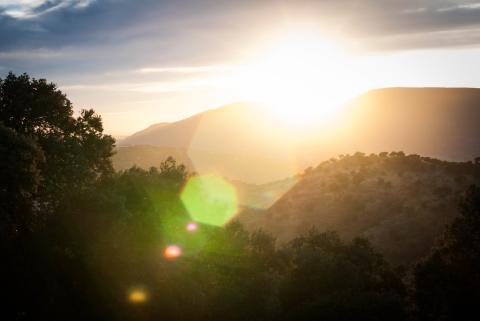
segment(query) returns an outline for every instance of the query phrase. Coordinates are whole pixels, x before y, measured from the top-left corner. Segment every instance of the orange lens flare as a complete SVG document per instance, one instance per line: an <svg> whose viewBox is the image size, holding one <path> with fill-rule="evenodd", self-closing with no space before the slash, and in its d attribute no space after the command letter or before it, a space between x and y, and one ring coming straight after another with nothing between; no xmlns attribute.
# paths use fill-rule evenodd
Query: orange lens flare
<svg viewBox="0 0 480 321"><path fill-rule="evenodd" d="M167 246L164 251L164 257L171 260L178 258L182 253L182 251L180 247L176 245L169 245L171 246Z"/></svg>

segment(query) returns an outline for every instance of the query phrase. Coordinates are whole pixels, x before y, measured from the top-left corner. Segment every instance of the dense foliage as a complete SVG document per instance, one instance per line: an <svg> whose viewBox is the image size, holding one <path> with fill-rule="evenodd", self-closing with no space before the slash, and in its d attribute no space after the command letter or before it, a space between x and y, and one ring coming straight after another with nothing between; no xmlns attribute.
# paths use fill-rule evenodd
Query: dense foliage
<svg viewBox="0 0 480 321"><path fill-rule="evenodd" d="M318 315L322 306L341 300L321 317L329 320L346 319L361 312L366 319L378 320L390 311L401 318L404 291L400 279L364 239L345 244L333 233L311 233L280 249L276 248L273 239L260 232L249 234L236 222L224 228L201 226L193 235L184 229L190 220L177 196L187 176L185 170L170 159L163 163L160 170L153 169L149 171L133 168L99 183L90 189L63 199L56 213L49 218L43 229L17 240L3 267L5 298L9 319L64 319L83 320L87 319L132 320L142 319L187 320L292 320L301 315L304 319ZM162 254L165 247L172 243L181 247L183 255L175 260L165 259ZM149 297L145 302L137 303L128 301L130 292L140 288Z"/></svg>
<svg viewBox="0 0 480 321"><path fill-rule="evenodd" d="M41 183L41 176L40 167L44 162L44 154L34 140L18 134L13 130L0 123L0 168L0 180L1 184L0 193L0 233L3 243L8 239L13 239L19 230L26 230L36 225L35 213L36 214L34 201Z"/></svg>
<svg viewBox="0 0 480 321"><path fill-rule="evenodd" d="M0 153L0 205L2 262L0 271L2 319L9 320L239 320L401 320L416 318L423 320L470 320L478 301L479 241L479 189L471 187L461 208L461 215L448 229L442 243L415 269L413 286L405 286L406 271L394 268L374 249L368 240L354 237L347 241L334 232L322 232L312 229L282 245L261 231L248 232L235 220L223 227L195 224L193 229L186 229L192 222L180 198L181 191L191 176L183 165L178 165L172 157L147 171L136 167L115 173L109 163L114 139L103 134L101 119L92 111L84 111L75 119L70 102L53 84L11 74L0 82Z"/></svg>
<svg viewBox="0 0 480 321"><path fill-rule="evenodd" d="M112 137L104 134L101 119L93 110L81 110L79 116L75 117L72 104L56 85L43 79L33 79L25 74L18 76L11 73L4 79L0 79L0 124L2 139L1 143L2 155L9 155L1 160L6 163L2 170L2 181L8 180L8 176L13 177L25 175L25 171L32 171L31 179L42 182L29 184L28 193L20 193L24 201L35 204L29 208L34 216L53 213L60 200L67 193L81 190L101 177L112 173L111 159L114 141ZM5 216L2 216L1 227L15 233L21 233L30 218L4 220ZM16 198L22 188L22 180L10 180L11 184L5 186L1 192Z"/></svg>
<svg viewBox="0 0 480 321"><path fill-rule="evenodd" d="M418 305L418 314L422 320L476 320L480 317L477 306L480 299L480 187L471 186L467 191L464 199L461 204L460 210L461 214L448 228L437 246L428 257L415 267L415 294Z"/></svg>
<svg viewBox="0 0 480 321"><path fill-rule="evenodd" d="M453 162L415 155L408 155L402 152L383 153L367 155L360 153L333 158L305 171L297 184L264 213L256 211L241 218L246 227L261 228L267 231L282 241L287 241L307 231L314 224L320 231L331 230L337 231L341 237L349 239L359 236L368 238L372 243L388 260L397 264L411 264L427 254L434 243L436 238L443 230L458 214L458 203L464 191L472 184L480 185L480 162Z"/></svg>

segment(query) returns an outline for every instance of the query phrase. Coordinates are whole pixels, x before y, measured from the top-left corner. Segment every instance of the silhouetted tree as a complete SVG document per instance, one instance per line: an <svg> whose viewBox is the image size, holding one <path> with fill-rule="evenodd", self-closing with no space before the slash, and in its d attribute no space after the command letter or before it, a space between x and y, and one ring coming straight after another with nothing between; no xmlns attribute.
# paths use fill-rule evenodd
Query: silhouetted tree
<svg viewBox="0 0 480 321"><path fill-rule="evenodd" d="M9 73L4 79L0 79L0 122L12 129L19 135L32 140L39 146L45 156L45 162L39 164L42 181L38 191L43 195L44 200L41 205L47 206L49 210L53 210L59 199L66 192L80 189L87 183L91 182L100 176L111 174L113 170L110 157L113 152L114 139L108 135L104 135L101 118L91 110L82 110L79 116L75 118L72 104L62 92L53 83L49 83L44 79L34 79L25 74L19 76Z"/></svg>
<svg viewBox="0 0 480 321"><path fill-rule="evenodd" d="M404 288L399 276L392 270L379 254L375 252L367 241L362 239L357 239L345 245L334 232L318 233L312 231L306 236L297 238L291 242L289 249L290 266L283 281L280 296L283 309L282 320L403 320L405 316L403 309Z"/></svg>
<svg viewBox="0 0 480 321"><path fill-rule="evenodd" d="M480 188L472 185L467 191L460 207L460 215L448 228L440 243L424 261L418 264L415 270L415 297L419 318L423 320L478 320L480 316L478 309L478 304L480 300Z"/></svg>
<svg viewBox="0 0 480 321"><path fill-rule="evenodd" d="M40 167L44 161L44 156L42 151L33 140L18 134L13 130L6 127L0 122L0 165L0 235L3 244L14 238L18 233L33 228L36 224L35 219L40 215L36 197L41 180Z"/></svg>
<svg viewBox="0 0 480 321"><path fill-rule="evenodd" d="M0 219L2 262L0 273L4 289L1 300L8 308L4 312L5 319L40 319L48 317L54 319L70 318L73 310L86 302L90 283L83 278L86 266L78 263L85 257L77 254L76 248L83 247L89 242L71 231L86 225L78 224L52 225L53 215L58 221L73 208L84 210L76 216L86 218L86 214L102 212L106 203L119 202L112 194L86 211L84 206L89 205L88 194L100 182L99 177L106 178L113 174L111 159L114 141L112 137L103 134L102 119L91 110L82 110L76 118L71 103L55 85L44 80L31 79L27 74L17 76L11 73L4 79L0 79L0 185ZM85 227L84 231L95 231L101 235L101 226L94 224ZM60 233L67 234L71 241L70 245L64 245ZM99 193L96 199L104 195ZM51 308L57 303L56 309Z"/></svg>

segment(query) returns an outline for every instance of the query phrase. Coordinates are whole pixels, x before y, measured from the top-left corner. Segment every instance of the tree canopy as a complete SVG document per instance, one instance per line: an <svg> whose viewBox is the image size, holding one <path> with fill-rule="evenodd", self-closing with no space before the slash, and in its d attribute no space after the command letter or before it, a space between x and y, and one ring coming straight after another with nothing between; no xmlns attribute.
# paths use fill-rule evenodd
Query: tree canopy
<svg viewBox="0 0 480 321"><path fill-rule="evenodd" d="M22 178L28 170L33 181L28 183L29 193L20 193L22 181L17 179L14 187L6 177L1 184L11 184L2 188L7 195L15 195L17 204L35 202L34 210L40 210L44 213L52 213L65 193L76 192L100 178L113 173L110 157L113 155L114 140L111 136L103 134L102 118L92 110L80 110L76 118L72 103L53 83L49 83L44 79L31 78L26 74L17 76L10 72L4 79L0 79L0 118L2 141L2 148L8 157L4 159L5 165L2 169L6 176ZM20 227L12 227L13 231Z"/></svg>
<svg viewBox="0 0 480 321"><path fill-rule="evenodd" d="M419 316L423 320L477 320L480 315L478 311L478 304L480 300L480 188L472 185L466 192L463 200L460 205L460 216L450 225L436 247L429 256L415 268L415 293Z"/></svg>

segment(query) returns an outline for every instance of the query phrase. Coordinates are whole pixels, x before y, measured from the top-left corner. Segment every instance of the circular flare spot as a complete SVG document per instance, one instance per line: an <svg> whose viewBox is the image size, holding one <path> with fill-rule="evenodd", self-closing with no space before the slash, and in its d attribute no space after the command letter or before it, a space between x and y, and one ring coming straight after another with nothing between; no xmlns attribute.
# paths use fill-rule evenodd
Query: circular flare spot
<svg viewBox="0 0 480 321"><path fill-rule="evenodd" d="M204 175L200 176L194 176L189 179L181 195L181 199L192 220L205 224L217 226L223 226L233 218L238 211L238 202L235 188L231 184L220 177L215 175Z"/></svg>
<svg viewBox="0 0 480 321"><path fill-rule="evenodd" d="M142 290L134 290L130 292L128 296L129 301L133 303L142 303L146 301L147 297L146 293Z"/></svg>
<svg viewBox="0 0 480 321"><path fill-rule="evenodd" d="M198 225L194 222L192 222L188 224L187 225L186 227L187 231L192 232L196 231L198 229Z"/></svg>
<svg viewBox="0 0 480 321"><path fill-rule="evenodd" d="M170 259L175 259L181 255L182 253L182 251L180 247L175 245L170 245L165 248L164 253L165 258Z"/></svg>

